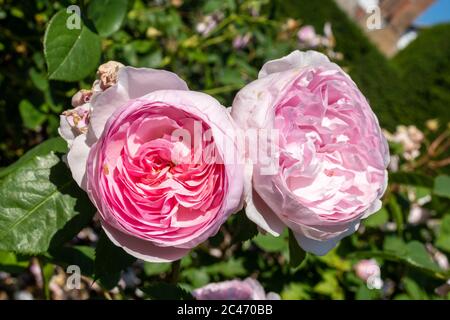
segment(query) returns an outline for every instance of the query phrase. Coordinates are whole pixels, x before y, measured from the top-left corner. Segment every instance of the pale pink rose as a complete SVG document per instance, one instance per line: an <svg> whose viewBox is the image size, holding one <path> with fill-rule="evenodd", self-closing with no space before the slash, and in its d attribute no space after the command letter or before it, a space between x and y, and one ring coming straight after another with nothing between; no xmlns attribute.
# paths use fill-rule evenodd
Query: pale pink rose
<svg viewBox="0 0 450 320"><path fill-rule="evenodd" d="M396 127L396 131L393 135L385 130L384 134L388 140L397 143L401 144L403 148L403 157L407 160L412 160L416 158L420 155L421 144L422 144L424 138L424 134L414 126L408 126L400 125Z"/></svg>
<svg viewBox="0 0 450 320"><path fill-rule="evenodd" d="M360 260L354 267L356 275L362 280L366 282L372 277L380 277L381 273L380 267L376 261L377 260L371 259L366 259L364 260Z"/></svg>
<svg viewBox="0 0 450 320"><path fill-rule="evenodd" d="M197 300L280 300L280 296L276 293L270 292L266 294L264 289L258 281L252 278L248 278L244 280L233 280L209 284L201 288L195 289L192 293Z"/></svg>
<svg viewBox="0 0 450 320"><path fill-rule="evenodd" d="M426 222L431 216L431 212L425 208L421 207L419 204L413 203L410 210L408 217L408 222L413 225L417 225Z"/></svg>
<svg viewBox="0 0 450 320"><path fill-rule="evenodd" d="M317 35L314 27L310 25L308 25L300 28L297 34L299 41L311 47L315 47L319 45L321 41L321 37Z"/></svg>
<svg viewBox="0 0 450 320"><path fill-rule="evenodd" d="M234 38L232 44L234 49L242 49L246 47L249 43L251 39L251 33L247 33L244 35L239 35Z"/></svg>
<svg viewBox="0 0 450 320"><path fill-rule="evenodd" d="M117 79L104 90L95 91L88 103L78 107L89 111L87 130L75 130L70 120L62 115L60 133L69 143L70 149L66 158L74 178L87 193L98 210L103 228L111 241L135 257L154 262L162 262L180 259L194 247L216 233L223 222L233 213L239 210L243 186L243 170L237 146L237 131L229 112L213 98L205 94L188 90L186 83L171 72L141 68L121 67L117 75L110 74L108 79ZM210 159L204 156L196 157L198 151L210 150ZM199 144L194 143L198 137Z"/></svg>
<svg viewBox="0 0 450 320"><path fill-rule="evenodd" d="M272 131L278 132L278 139L273 139L264 144L253 135L247 134L247 146L261 145L267 150L258 150L258 158L254 157L255 152L246 154L248 163L246 176L245 196L247 216L262 229L276 236L280 235L285 227L289 227L293 232L299 244L304 250L322 255L332 249L340 239L352 233L358 228L360 220L379 210L381 206L380 198L383 194L387 185L388 146L381 132L378 122L367 101L347 74L324 55L313 51L304 52L294 51L286 57L266 63L260 71L258 80L252 82L240 91L233 102L232 115L238 125L246 132L253 130ZM276 150L273 160L278 167L275 171L267 173L260 155L270 155L270 150Z"/></svg>

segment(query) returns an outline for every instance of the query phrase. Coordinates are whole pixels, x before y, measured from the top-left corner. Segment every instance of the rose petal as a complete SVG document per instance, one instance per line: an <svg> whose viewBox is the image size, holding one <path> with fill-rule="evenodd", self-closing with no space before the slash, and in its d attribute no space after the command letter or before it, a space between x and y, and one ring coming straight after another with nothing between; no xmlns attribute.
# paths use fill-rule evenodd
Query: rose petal
<svg viewBox="0 0 450 320"><path fill-rule="evenodd" d="M265 63L258 74L258 79L263 78L270 74L285 71L296 68L299 68L307 66L310 67L317 65L323 64L330 63L328 57L321 53L314 51L310 51L302 52L297 50L282 58L269 61Z"/></svg>
<svg viewBox="0 0 450 320"><path fill-rule="evenodd" d="M333 249L338 243L342 239L347 236L355 232L359 226L359 222L351 226L347 231L331 239L325 240L317 240L304 236L303 234L294 232L295 239L296 239L300 247L304 250L319 256L323 256Z"/></svg>
<svg viewBox="0 0 450 320"><path fill-rule="evenodd" d="M282 233L285 228L284 224L260 197L257 193L253 188L252 183L252 167L247 165L246 167L245 194L245 204L246 202L245 212L248 218L259 226L260 228L274 236L278 236Z"/></svg>
<svg viewBox="0 0 450 320"><path fill-rule="evenodd" d="M155 245L150 242L128 235L110 226L107 222L102 221L102 226L105 233L114 244L124 249L129 254L135 257L148 262L155 262L159 263L166 262L170 262L178 260L185 256L191 249L184 249L173 247L160 247Z"/></svg>
<svg viewBox="0 0 450 320"><path fill-rule="evenodd" d="M67 155L67 162L72 173L73 178L82 189L86 191L86 173L87 159L89 154L90 148L87 143L87 138L85 134L83 134L78 136L74 139L71 147Z"/></svg>
<svg viewBox="0 0 450 320"><path fill-rule="evenodd" d="M175 74L167 71L143 68L124 67L119 70L118 80L117 84L113 85L102 93L94 96L91 101L93 108L91 116L89 134L94 136L97 140L101 135L107 121L117 108L121 106L131 99L137 98L157 90L169 89L178 90L188 90L186 83Z"/></svg>

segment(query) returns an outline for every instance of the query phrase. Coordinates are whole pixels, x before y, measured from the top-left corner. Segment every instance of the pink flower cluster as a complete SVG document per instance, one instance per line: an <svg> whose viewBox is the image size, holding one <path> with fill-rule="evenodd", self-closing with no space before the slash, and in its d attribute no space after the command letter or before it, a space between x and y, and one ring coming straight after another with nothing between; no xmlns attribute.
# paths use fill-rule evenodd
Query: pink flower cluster
<svg viewBox="0 0 450 320"><path fill-rule="evenodd" d="M177 260L217 232L230 215L237 212L244 206L247 216L263 230L277 236L287 227L292 230L300 246L315 254L325 254L342 238L356 230L361 220L379 209L387 178L388 148L377 121L367 101L347 74L321 53L296 51L283 58L267 62L261 69L258 79L244 87L236 96L231 112L211 96L189 90L185 82L173 73L161 70L127 67L113 61L99 67L98 79L91 90L82 90L72 98L73 109L61 114L60 134L69 143L67 162L77 183L85 190L96 207L104 230L112 241L133 256L149 261L160 262ZM269 154L273 171L264 170L263 156ZM245 286L237 286L245 293ZM253 282L246 279L246 286Z"/></svg>

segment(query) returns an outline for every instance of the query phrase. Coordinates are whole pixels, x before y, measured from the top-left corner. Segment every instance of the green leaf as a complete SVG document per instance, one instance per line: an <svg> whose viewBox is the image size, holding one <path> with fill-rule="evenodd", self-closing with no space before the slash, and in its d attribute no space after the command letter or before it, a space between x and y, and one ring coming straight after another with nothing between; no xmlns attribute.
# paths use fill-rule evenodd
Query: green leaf
<svg viewBox="0 0 450 320"><path fill-rule="evenodd" d="M408 250L405 242L400 238L393 236L389 236L384 239L383 247L384 251L388 251L393 252L400 256L404 256L407 254L407 250Z"/></svg>
<svg viewBox="0 0 450 320"><path fill-rule="evenodd" d="M273 236L269 234L264 235L260 233L254 239L253 237L253 242L259 247L263 250L269 252L280 252L286 250L288 242L287 241L287 236L288 236L287 232L285 232L278 237Z"/></svg>
<svg viewBox="0 0 450 320"><path fill-rule="evenodd" d="M364 224L366 227L373 228L377 228L383 225L388 222L389 216L388 211L383 207L377 212L369 216L368 218L364 220Z"/></svg>
<svg viewBox="0 0 450 320"><path fill-rule="evenodd" d="M443 217L436 242L436 246L441 249L450 253L450 212Z"/></svg>
<svg viewBox="0 0 450 320"><path fill-rule="evenodd" d="M428 298L426 294L416 282L410 278L404 278L402 279L402 283L409 297L413 300L427 300Z"/></svg>
<svg viewBox="0 0 450 320"><path fill-rule="evenodd" d="M142 290L150 299L155 300L192 300L193 298L191 294L186 290L177 285L166 283L158 282L142 288Z"/></svg>
<svg viewBox="0 0 450 320"><path fill-rule="evenodd" d="M171 264L169 263L155 263L145 262L144 265L144 272L146 276L151 276L160 275L160 274L169 272L171 268Z"/></svg>
<svg viewBox="0 0 450 320"><path fill-rule="evenodd" d="M79 266L82 274L90 277L94 277L94 269L95 249L91 247L87 246L65 246L50 250L49 259L55 263L62 265L66 267L70 265L75 265Z"/></svg>
<svg viewBox="0 0 450 320"><path fill-rule="evenodd" d="M443 197L450 198L450 176L444 175L439 175L434 181L434 194Z"/></svg>
<svg viewBox="0 0 450 320"><path fill-rule="evenodd" d="M417 241L412 241L407 244L407 253L405 258L410 264L421 268L430 270L436 272L441 271L439 267L432 259L428 253L424 245Z"/></svg>
<svg viewBox="0 0 450 320"><path fill-rule="evenodd" d="M47 79L46 76L36 71L36 69L32 68L31 68L29 72L30 79L31 79L35 87L42 91L46 91L49 87L49 84Z"/></svg>
<svg viewBox="0 0 450 320"><path fill-rule="evenodd" d="M61 10L51 20L48 25L44 38L44 52L48 68L49 79L67 81L77 81L84 78L96 69L100 58L101 50L101 45L99 36L93 32L84 23L80 17L80 29L68 29L67 22L74 17L66 12L66 10Z"/></svg>
<svg viewBox="0 0 450 320"><path fill-rule="evenodd" d="M320 256L314 257L324 263L329 267L333 269L345 272L347 272L351 270L351 262L342 258L338 255L337 250L338 249L334 248L325 255L324 256Z"/></svg>
<svg viewBox="0 0 450 320"><path fill-rule="evenodd" d="M340 300L344 299L344 293L338 282L336 272L332 270L328 270L322 273L322 281L319 282L313 289L315 292L323 295L330 296L334 300Z"/></svg>
<svg viewBox="0 0 450 320"><path fill-rule="evenodd" d="M397 238L391 238L389 242L385 244L385 251L396 256L407 263L418 268L435 272L440 270L439 268L432 260L423 244L417 241L412 241L406 244Z"/></svg>
<svg viewBox="0 0 450 320"><path fill-rule="evenodd" d="M224 85L231 85L244 86L245 84L245 79L244 81L241 74L238 69L232 68L226 68L222 70L222 73L220 77L220 82Z"/></svg>
<svg viewBox="0 0 450 320"><path fill-rule="evenodd" d="M417 186L421 186L431 188L433 185L433 179L430 177L419 173L393 172L389 172L389 183L396 183L406 185Z"/></svg>
<svg viewBox="0 0 450 320"><path fill-rule="evenodd" d="M91 218L95 211L84 193L76 184L67 168L53 152L43 156L36 156L25 162L5 177L0 183L0 250L3 250L34 254L46 252L51 245L60 245L62 239L67 240L72 238ZM59 240L54 242L54 238Z"/></svg>
<svg viewBox="0 0 450 320"><path fill-rule="evenodd" d="M46 119L46 115L42 113L32 105L30 101L26 100L22 100L19 104L19 110L24 126L29 129L34 130L38 129Z"/></svg>
<svg viewBox="0 0 450 320"><path fill-rule="evenodd" d="M355 294L355 299L358 300L375 300L380 298L380 290L370 289L368 288L366 284L361 284Z"/></svg>
<svg viewBox="0 0 450 320"><path fill-rule="evenodd" d="M311 298L310 288L308 285L301 283L290 283L288 286L284 287L280 295L281 295L282 299L285 300L310 300Z"/></svg>
<svg viewBox="0 0 450 320"><path fill-rule="evenodd" d="M236 213L232 218L231 225L231 230L233 233L232 239L233 243L243 242L251 239L255 237L258 233L257 229L256 224L249 220L246 215L243 211Z"/></svg>
<svg viewBox="0 0 450 320"><path fill-rule="evenodd" d="M127 0L93 0L89 2L88 13L88 17L92 20L99 35L106 37L112 34L117 31L120 27L126 15L128 2Z"/></svg>
<svg viewBox="0 0 450 320"><path fill-rule="evenodd" d="M25 271L29 264L29 260L27 257L23 257L12 252L2 251L0 251L0 270L5 271L11 273L19 273Z"/></svg>
<svg viewBox="0 0 450 320"><path fill-rule="evenodd" d="M163 55L161 51L157 50L141 58L139 62L139 66L141 67L154 68L160 68L163 61Z"/></svg>
<svg viewBox="0 0 450 320"><path fill-rule="evenodd" d="M4 177L20 167L25 163L30 160L37 156L46 155L52 151L56 153L67 153L67 144L62 138L58 137L56 138L52 138L38 145L31 149L20 158L14 163L7 167L0 170L0 179Z"/></svg>
<svg viewBox="0 0 450 320"><path fill-rule="evenodd" d="M199 268L201 269L188 269L183 271L181 275L183 279L187 279L194 288L202 287L210 282L210 278L208 274L205 269Z"/></svg>
<svg viewBox="0 0 450 320"><path fill-rule="evenodd" d="M406 294L398 294L394 296L393 300L411 300L411 298Z"/></svg>
<svg viewBox="0 0 450 320"><path fill-rule="evenodd" d="M247 272L245 268L243 259L238 259L230 258L229 260L211 265L204 268L210 275L221 275L226 278L230 278L242 276L246 275Z"/></svg>
<svg viewBox="0 0 450 320"><path fill-rule="evenodd" d="M289 262L291 267L294 268L298 268L306 258L306 253L298 244L292 231L289 228Z"/></svg>
<svg viewBox="0 0 450 320"><path fill-rule="evenodd" d="M94 268L95 278L99 280L103 287L107 289L112 289L120 279L121 271L132 265L137 259L128 254L121 248L113 244L109 239L104 232L102 232L99 239L95 252L95 259Z"/></svg>

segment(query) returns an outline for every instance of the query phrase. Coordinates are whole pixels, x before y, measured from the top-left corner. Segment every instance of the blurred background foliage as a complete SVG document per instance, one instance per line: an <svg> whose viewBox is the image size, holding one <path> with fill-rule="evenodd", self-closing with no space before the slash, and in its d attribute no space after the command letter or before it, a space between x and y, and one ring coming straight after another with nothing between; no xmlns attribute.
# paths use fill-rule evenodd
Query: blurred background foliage
<svg viewBox="0 0 450 320"><path fill-rule="evenodd" d="M8 176L16 168L9 166L35 145L56 136L60 113L70 107L71 96L80 88L89 88L95 78L95 70L86 70L89 76L74 82L49 80L43 46L45 29L53 15L73 4L78 4L97 29L101 49L99 63L115 60L131 66L169 69L185 79L192 90L206 91L229 107L237 90L257 77L259 69L266 60L280 57L300 47L297 32L301 26L310 25L321 31L328 22L333 30L328 45L319 48L347 70L368 99L389 139L392 155L389 186L380 212L366 220L357 233L343 240L337 249L322 257L308 255L300 267L293 269L288 264L289 249L287 234L278 238L257 234L255 227L241 215L233 216L217 235L181 261L180 283L175 289L161 283L172 279L173 273L169 264L152 264L135 261L105 240L96 221L87 224L79 234L65 245L31 256L22 252L0 251L0 298L143 298L185 297L186 292L211 282L253 276L268 290L280 293L283 299L447 299L450 291L448 259L450 252L450 186L449 169L450 41L450 25L440 25L424 30L413 43L390 60L383 56L358 27L330 0L312 1L226 0L116 1L117 7L110 13L114 23L104 22L93 4L97 1L24 1L0 0L0 161L0 187L14 182ZM373 258L381 269L382 287L371 289L354 271L360 260ZM83 290L67 290L65 268L71 264L80 265L83 275ZM62 153L64 148L52 141L27 155L26 160L51 149ZM98 256L108 257L108 263L99 261Z"/></svg>

